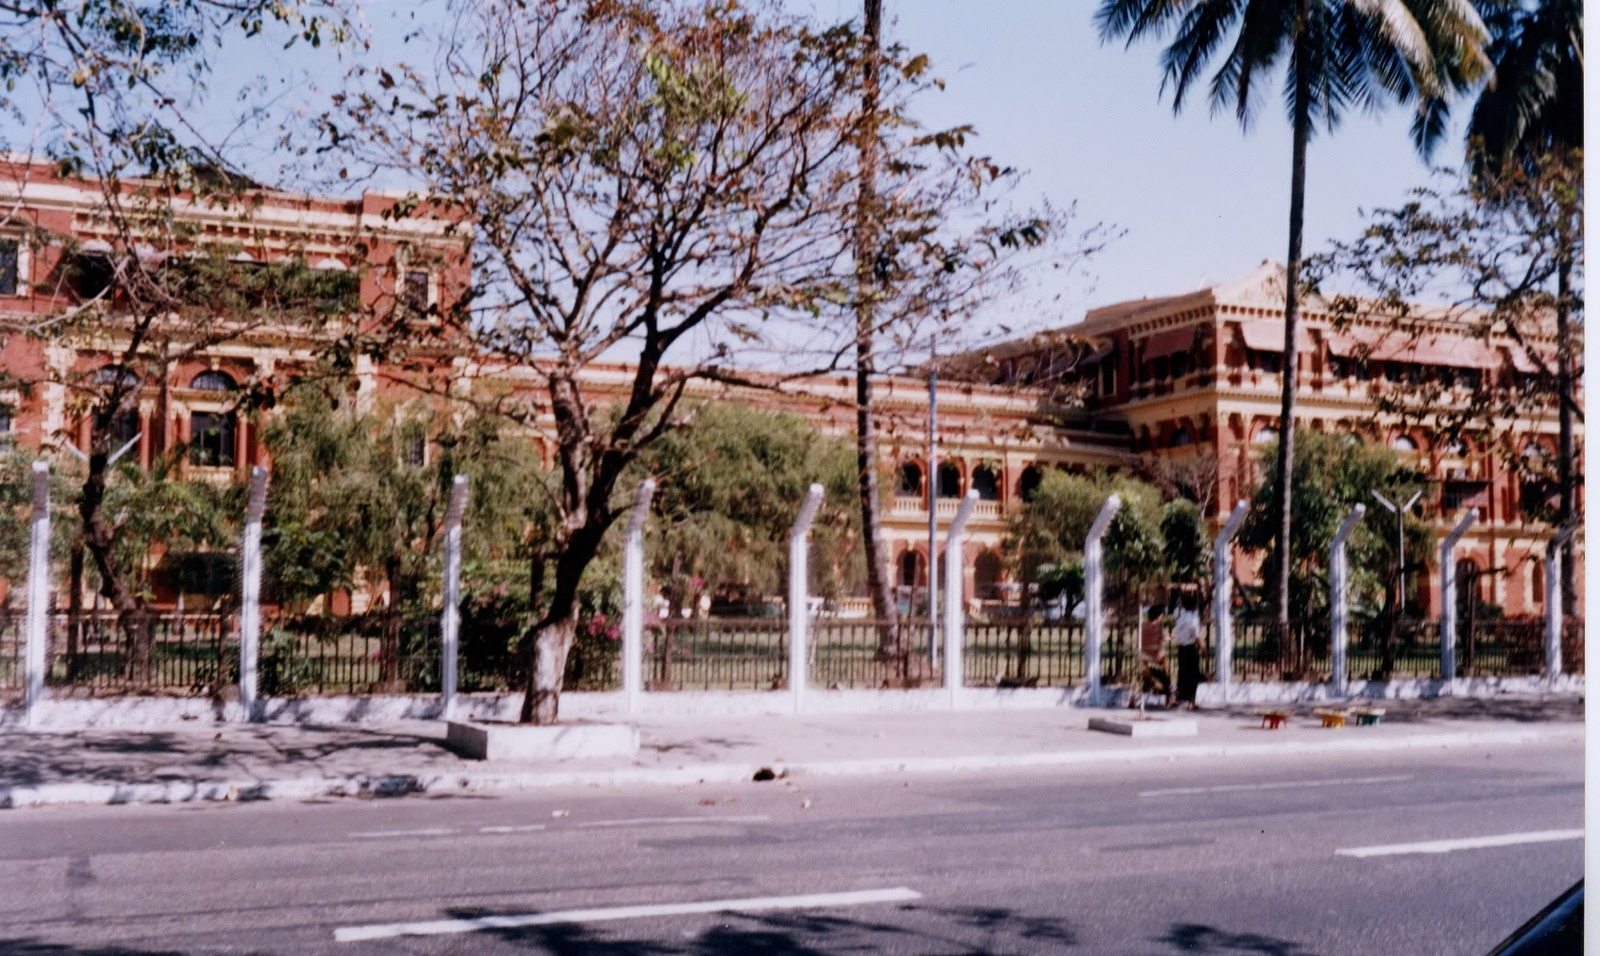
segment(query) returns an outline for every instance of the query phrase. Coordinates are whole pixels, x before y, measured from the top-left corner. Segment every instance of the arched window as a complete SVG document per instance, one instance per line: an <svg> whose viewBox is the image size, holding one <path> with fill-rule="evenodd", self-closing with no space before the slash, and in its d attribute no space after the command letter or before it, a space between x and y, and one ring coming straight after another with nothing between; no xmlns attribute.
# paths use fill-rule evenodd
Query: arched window
<svg viewBox="0 0 1600 956"><path fill-rule="evenodd" d="M101 386L108 386L119 385L124 388L130 388L138 386L140 382L139 376L131 370L117 365L107 365L97 370L92 379L94 384Z"/></svg>
<svg viewBox="0 0 1600 956"><path fill-rule="evenodd" d="M903 497L916 497L922 494L922 472L920 466L914 462L903 462L897 470L897 477L896 494Z"/></svg>
<svg viewBox="0 0 1600 956"><path fill-rule="evenodd" d="M948 462L940 464L938 472L938 497L943 498L959 498L962 494L962 481L960 469L954 464Z"/></svg>
<svg viewBox="0 0 1600 956"><path fill-rule="evenodd" d="M197 391L218 392L231 392L237 390L237 385L232 377L225 372L210 370L199 374L190 382L190 388Z"/></svg>
<svg viewBox="0 0 1600 956"><path fill-rule="evenodd" d="M1193 444L1193 438L1187 429L1180 428L1173 433L1168 442L1168 448L1176 448L1188 446Z"/></svg>
<svg viewBox="0 0 1600 956"><path fill-rule="evenodd" d="M980 465L972 471L972 488L978 492L980 500L992 501L998 499L999 495L998 480L995 472L988 467Z"/></svg>
<svg viewBox="0 0 1600 956"><path fill-rule="evenodd" d="M1022 470L1018 485L1018 495L1025 502L1032 500L1042 482L1043 474L1037 466L1031 465Z"/></svg>
<svg viewBox="0 0 1600 956"><path fill-rule="evenodd" d="M914 551L908 550L902 554L899 560L898 577L900 585L904 587L914 587L918 585L921 561L919 555Z"/></svg>
<svg viewBox="0 0 1600 956"><path fill-rule="evenodd" d="M1405 435L1397 435L1391 442L1391 447L1395 450L1405 452L1416 452L1418 448L1417 442L1410 437Z"/></svg>
<svg viewBox="0 0 1600 956"><path fill-rule="evenodd" d="M191 462L197 466L210 467L232 467L235 463L236 418L232 413L209 412L193 412L190 419L191 425L189 448Z"/></svg>

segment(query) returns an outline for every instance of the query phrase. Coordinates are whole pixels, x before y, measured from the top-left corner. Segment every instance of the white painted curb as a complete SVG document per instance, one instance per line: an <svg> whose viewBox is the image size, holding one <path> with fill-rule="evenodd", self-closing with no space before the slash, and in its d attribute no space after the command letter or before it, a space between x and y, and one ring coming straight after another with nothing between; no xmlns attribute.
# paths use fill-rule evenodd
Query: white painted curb
<svg viewBox="0 0 1600 956"><path fill-rule="evenodd" d="M1582 742L1582 725L1558 728L1454 732L1385 737L1349 735L1333 739L1238 744L1174 745L954 757L880 758L776 764L738 763L693 765L677 768L632 767L607 770L544 771L500 774L468 772L431 775L383 775L340 778L300 778L275 781L181 782L145 784L98 784L72 783L0 788L0 809L70 804L115 805L119 804L278 799L306 799L329 796L400 795L411 793L492 792L568 787L747 783L764 766L779 776L862 776L889 773L943 773L1127 763L1199 758L1226 759L1267 756L1346 753L1570 741Z"/></svg>

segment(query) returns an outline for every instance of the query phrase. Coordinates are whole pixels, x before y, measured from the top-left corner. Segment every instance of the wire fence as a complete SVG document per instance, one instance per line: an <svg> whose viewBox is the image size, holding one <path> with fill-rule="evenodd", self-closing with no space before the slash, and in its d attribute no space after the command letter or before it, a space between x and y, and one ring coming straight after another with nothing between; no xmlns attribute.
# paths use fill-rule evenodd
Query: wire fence
<svg viewBox="0 0 1600 956"><path fill-rule="evenodd" d="M204 696L221 694L238 680L237 616L233 614L51 614L46 684L91 696L139 693ZM258 679L262 696L439 692L440 634L438 615L389 616L379 613L344 617L269 617L262 635ZM647 691L778 690L789 687L788 625L779 618L715 618L648 621L644 636L644 680ZM822 618L812 623L808 660L809 686L836 690L942 685L944 675L928 659L928 621L910 618L893 630L879 621ZM968 621L963 636L966 687L1072 687L1086 683L1083 623L1014 619L996 622ZM1326 631L1311 626L1281 631L1275 621L1236 620L1233 676L1236 681L1328 681L1332 665ZM1347 655L1350 679L1437 678L1441 670L1438 623L1403 620L1391 628L1383 622L1355 622ZM1545 669L1543 620L1493 620L1464 625L1456 647L1459 677L1532 675ZM459 673L462 692L519 690L526 685L528 659L519 622L474 620L462 628ZM570 690L618 690L621 685L621 636L605 622L581 622L568 659L565 687ZM1114 620L1106 626L1101 678L1107 687L1149 680L1136 655L1136 626ZM25 682L24 613L0 608L0 694L19 695ZM1580 674L1584 667L1582 619L1568 619L1563 633L1563 671ZM1145 649L1145 660L1170 674L1177 650L1169 640ZM1215 645L1208 622L1201 635L1202 677L1214 681Z"/></svg>

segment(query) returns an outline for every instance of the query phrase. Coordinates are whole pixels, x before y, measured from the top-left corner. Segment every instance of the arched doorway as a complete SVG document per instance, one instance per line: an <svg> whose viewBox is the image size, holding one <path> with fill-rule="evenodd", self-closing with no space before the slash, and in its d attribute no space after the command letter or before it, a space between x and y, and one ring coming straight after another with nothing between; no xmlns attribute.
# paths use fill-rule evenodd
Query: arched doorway
<svg viewBox="0 0 1600 956"><path fill-rule="evenodd" d="M978 555L975 561L974 571L975 597L980 600L996 600L1000 598L999 587L1001 572L1001 560L994 552L985 550Z"/></svg>

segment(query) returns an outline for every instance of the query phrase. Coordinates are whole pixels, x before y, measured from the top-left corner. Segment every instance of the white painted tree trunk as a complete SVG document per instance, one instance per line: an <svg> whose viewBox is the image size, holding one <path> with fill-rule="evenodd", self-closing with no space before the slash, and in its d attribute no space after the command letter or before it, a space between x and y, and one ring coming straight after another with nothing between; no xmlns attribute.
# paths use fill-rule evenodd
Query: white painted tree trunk
<svg viewBox="0 0 1600 956"><path fill-rule="evenodd" d="M957 705L964 682L964 658L963 581L962 552L965 527L974 511L979 497L975 490L969 490L959 507L948 530L945 549L944 656L944 684L949 693L952 706Z"/></svg>
<svg viewBox="0 0 1600 956"><path fill-rule="evenodd" d="M643 619L644 555L642 532L656 485L653 479L647 479L640 484L626 529L625 548L623 629L623 687L627 714L638 714L643 687Z"/></svg>
<svg viewBox="0 0 1600 956"><path fill-rule="evenodd" d="M1101 663L1104 632L1102 554L1101 540L1121 505L1120 497L1113 493L1106 500L1087 534L1085 544L1085 668L1090 705L1098 706L1101 695Z"/></svg>
<svg viewBox="0 0 1600 956"><path fill-rule="evenodd" d="M453 715L459 683L458 666L459 661L460 587L460 575L462 540L462 524L468 496L469 480L467 475L456 475L453 481L444 530L443 604L441 617L441 716L446 719Z"/></svg>
<svg viewBox="0 0 1600 956"><path fill-rule="evenodd" d="M1241 500L1236 505L1214 542L1213 549L1213 646L1216 675L1224 705L1228 702L1231 686L1232 659L1234 647L1231 612L1231 545L1250 508L1250 500Z"/></svg>

